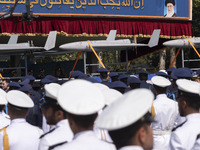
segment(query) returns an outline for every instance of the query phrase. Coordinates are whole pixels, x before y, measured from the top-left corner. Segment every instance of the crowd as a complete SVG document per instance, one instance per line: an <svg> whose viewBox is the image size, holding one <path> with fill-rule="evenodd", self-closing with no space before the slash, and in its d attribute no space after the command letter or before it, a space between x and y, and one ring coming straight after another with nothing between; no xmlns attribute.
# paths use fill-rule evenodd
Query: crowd
<svg viewBox="0 0 200 150"><path fill-rule="evenodd" d="M152 150L200 150L200 70L194 72L187 68L170 68L166 70L160 70L149 80L149 73L144 70L139 71L136 75L119 74L115 72L111 72L105 68L100 68L96 71L100 74L100 82L93 77L90 77L80 71L73 71L71 79L67 81L59 80L55 77L50 75L45 76L39 81L32 75L25 76L23 80L19 82L13 82L8 79L3 79L0 91L0 150L69 150Z"/></svg>

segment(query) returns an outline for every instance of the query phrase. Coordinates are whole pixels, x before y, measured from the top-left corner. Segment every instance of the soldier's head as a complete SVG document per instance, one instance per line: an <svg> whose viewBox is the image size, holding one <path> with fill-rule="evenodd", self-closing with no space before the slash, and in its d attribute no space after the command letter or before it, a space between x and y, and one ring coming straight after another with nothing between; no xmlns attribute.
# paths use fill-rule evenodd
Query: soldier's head
<svg viewBox="0 0 200 150"><path fill-rule="evenodd" d="M99 128L108 130L111 137L113 141L117 148L118 149L119 149L126 146L135 145L140 146L145 150L149 150L153 148L153 140L152 131L150 127L150 123L154 120L151 117L150 113L148 113L148 111L152 104L154 97L151 91L150 91L146 89L136 89L126 93L110 105L104 109L104 110L101 114L97 119L96 122L96 126Z"/></svg>
<svg viewBox="0 0 200 150"><path fill-rule="evenodd" d="M179 92L177 100L178 102L180 115L183 116L185 116L192 113L198 113L200 109L200 84L194 81L189 80L185 79L178 79L176 82L176 83L178 87L178 92Z"/></svg>
<svg viewBox="0 0 200 150"><path fill-rule="evenodd" d="M98 87L92 83L89 82L84 80L77 79L77 80L68 81L61 86L61 88L58 93L58 101L60 105L67 113L69 124L74 134L75 134L82 131L89 130L93 130L94 120L96 119L98 111L102 109L105 105L104 97L102 93Z"/></svg>
<svg viewBox="0 0 200 150"><path fill-rule="evenodd" d="M145 81L148 80L148 75L149 73L147 71L141 70L137 73L139 74L139 78L141 81Z"/></svg>
<svg viewBox="0 0 200 150"><path fill-rule="evenodd" d="M10 116L11 120L18 118L26 118L26 116L27 116L29 112L29 108L35 107L34 106L34 104L31 98L26 94L20 91L16 90L12 90L10 91L6 94L6 98L8 102L8 115Z"/></svg>
<svg viewBox="0 0 200 150"><path fill-rule="evenodd" d="M60 121L64 119L66 119L66 113L61 107L58 103L57 100L57 94L61 86L59 84L55 83L49 83L51 84L47 84L44 86L45 92L45 101L43 105L42 104L43 112L43 113L46 119L47 123L47 124L51 125L55 125L56 124Z"/></svg>
<svg viewBox="0 0 200 150"><path fill-rule="evenodd" d="M155 94L157 95L160 94L165 94L167 90L167 87L171 85L171 82L167 79L165 77L159 76L154 76L151 80L153 84Z"/></svg>
<svg viewBox="0 0 200 150"><path fill-rule="evenodd" d="M100 73L100 77L102 81L108 81L109 79L109 78L108 74L109 70L105 68L100 68L96 71L99 73Z"/></svg>
<svg viewBox="0 0 200 150"><path fill-rule="evenodd" d="M3 79L2 82L2 89L5 91L9 90L8 89L8 84L10 83L10 79Z"/></svg>

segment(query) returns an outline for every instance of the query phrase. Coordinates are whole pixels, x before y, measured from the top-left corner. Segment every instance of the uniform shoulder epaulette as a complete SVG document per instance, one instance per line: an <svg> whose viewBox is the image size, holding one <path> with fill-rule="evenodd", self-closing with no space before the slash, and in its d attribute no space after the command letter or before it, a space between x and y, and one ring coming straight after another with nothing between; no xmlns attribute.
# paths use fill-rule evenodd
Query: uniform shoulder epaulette
<svg viewBox="0 0 200 150"><path fill-rule="evenodd" d="M172 132L176 130L178 128L182 126L186 121L184 121L184 122L172 129Z"/></svg>
<svg viewBox="0 0 200 150"><path fill-rule="evenodd" d="M9 115L5 114L3 114L4 117L8 119L10 119Z"/></svg>
<svg viewBox="0 0 200 150"><path fill-rule="evenodd" d="M10 125L6 126L1 129L0 128L0 132L5 130L5 129Z"/></svg>
<svg viewBox="0 0 200 150"><path fill-rule="evenodd" d="M53 129L48 132L47 132L44 134L40 136L40 139L47 135L48 134L54 131L56 128Z"/></svg>
<svg viewBox="0 0 200 150"><path fill-rule="evenodd" d="M53 145L48 148L48 150L51 150L58 146L60 146L66 143L69 143L66 141L64 142L63 142Z"/></svg>
<svg viewBox="0 0 200 150"><path fill-rule="evenodd" d="M200 132L197 136L197 140L198 139L200 138Z"/></svg>

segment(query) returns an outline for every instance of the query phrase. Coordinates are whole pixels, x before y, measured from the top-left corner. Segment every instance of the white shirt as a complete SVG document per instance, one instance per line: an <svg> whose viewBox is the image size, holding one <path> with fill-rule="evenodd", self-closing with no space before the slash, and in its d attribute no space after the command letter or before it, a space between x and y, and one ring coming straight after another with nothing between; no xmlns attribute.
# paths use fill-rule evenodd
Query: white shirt
<svg viewBox="0 0 200 150"><path fill-rule="evenodd" d="M42 129L44 133L46 133L55 128L55 125L49 125L47 124L45 116L43 116L42 123Z"/></svg>
<svg viewBox="0 0 200 150"><path fill-rule="evenodd" d="M7 114L4 113L4 112L0 112L0 129L1 129L9 125L10 125L10 121L11 123L10 118Z"/></svg>
<svg viewBox="0 0 200 150"><path fill-rule="evenodd" d="M73 134L70 127L67 119L66 119L59 121L56 125L55 129L51 132L51 131L42 137L41 137L39 146L39 150L48 150L50 146L56 146L54 145L59 144L65 142L70 142L72 140L73 136Z"/></svg>
<svg viewBox="0 0 200 150"><path fill-rule="evenodd" d="M120 150L143 150L143 148L139 146L126 146L119 149Z"/></svg>
<svg viewBox="0 0 200 150"><path fill-rule="evenodd" d="M39 145L39 137L41 136L42 132L42 130L37 127L34 126L26 122L25 119L21 118L17 119L15 119L11 121L11 123L9 127L8 126L6 131L7 131L9 142L9 150L37 150ZM3 140L3 134L0 134L0 140L1 138L0 144L0 146L3 150L3 143L2 138Z"/></svg>
<svg viewBox="0 0 200 150"><path fill-rule="evenodd" d="M93 131L84 131L77 133L74 137L74 139L70 142L63 145L55 148L55 150L66 150L64 149L69 150L116 150L115 146L113 144L107 143L98 139L94 133Z"/></svg>
<svg viewBox="0 0 200 150"><path fill-rule="evenodd" d="M196 141L192 149L193 150L200 150L200 136Z"/></svg>
<svg viewBox="0 0 200 150"><path fill-rule="evenodd" d="M188 115L187 114L186 119L187 121L181 126L177 128L174 132L172 132L170 140L170 144L169 146L171 150L191 150L195 143L197 135L200 133L200 113L193 113Z"/></svg>
<svg viewBox="0 0 200 150"><path fill-rule="evenodd" d="M154 146L153 149L156 150L166 150L168 149L171 132L172 129L176 126L179 119L178 103L175 101L168 98L167 98L166 94L159 94L158 96L157 94L155 101L154 99L153 104L155 111L155 116L154 118L156 122L151 123L151 127L153 131Z"/></svg>

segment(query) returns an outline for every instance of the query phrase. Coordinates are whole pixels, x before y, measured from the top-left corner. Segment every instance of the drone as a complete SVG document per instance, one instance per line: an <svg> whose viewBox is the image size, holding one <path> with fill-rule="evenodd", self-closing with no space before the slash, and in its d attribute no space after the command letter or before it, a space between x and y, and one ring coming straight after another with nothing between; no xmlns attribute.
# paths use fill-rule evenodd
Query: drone
<svg viewBox="0 0 200 150"><path fill-rule="evenodd" d="M30 5L30 1L28 0L26 0L26 8L27 12L26 13L22 13L22 19L27 21L28 25L30 25L30 23L33 19L38 18L40 17L32 14L34 13L31 11ZM10 8L9 12L6 13L0 16L0 20L4 20L5 19L13 16L13 13L16 7L19 0L16 0L15 4Z"/></svg>

